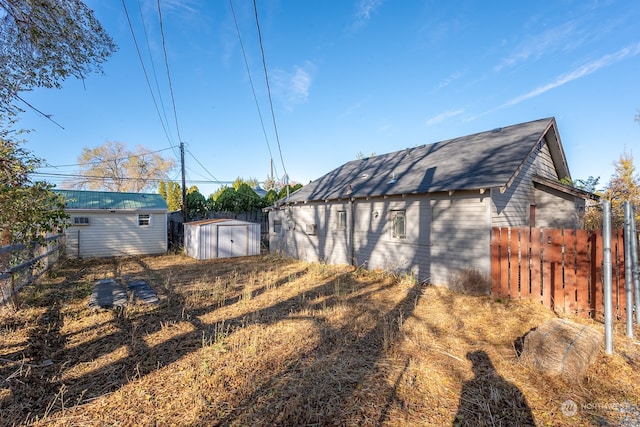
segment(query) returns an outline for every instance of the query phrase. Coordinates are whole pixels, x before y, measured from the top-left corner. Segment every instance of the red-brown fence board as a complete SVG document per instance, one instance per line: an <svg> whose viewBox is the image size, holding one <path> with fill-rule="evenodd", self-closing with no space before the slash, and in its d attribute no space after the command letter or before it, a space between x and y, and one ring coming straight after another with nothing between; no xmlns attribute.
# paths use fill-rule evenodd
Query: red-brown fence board
<svg viewBox="0 0 640 427"><path fill-rule="evenodd" d="M500 287L502 295L507 296L512 298L513 296L509 281L509 265L510 263L508 247L509 249L509 230L505 228L502 232L500 236L501 256L502 256L503 264L501 268Z"/></svg>
<svg viewBox="0 0 640 427"><path fill-rule="evenodd" d="M520 298L520 274L521 268L520 255L520 230L515 228L510 229L509 250L510 257L509 270L509 278L511 298Z"/></svg>
<svg viewBox="0 0 640 427"><path fill-rule="evenodd" d="M562 312L566 312L565 303L564 289L565 285L563 279L563 258L565 254L564 247L565 242L564 239L563 230L559 229L553 229L550 234L551 240L551 253L550 298L550 307L555 310L557 304Z"/></svg>
<svg viewBox="0 0 640 427"><path fill-rule="evenodd" d="M501 287L501 269L503 262L502 263L500 238L501 230L500 228L492 228L491 253L491 277L493 286L492 287L492 292L496 295L502 296Z"/></svg>
<svg viewBox="0 0 640 427"><path fill-rule="evenodd" d="M591 232L589 236L589 242L588 249L591 275L588 277L589 285L589 293L591 313L593 317L598 318L603 317L603 288L602 284L603 276L603 260L604 256L603 251L603 241L601 233Z"/></svg>
<svg viewBox="0 0 640 427"><path fill-rule="evenodd" d="M568 313L599 318L603 317L603 241L601 232L588 232L584 230L570 230L527 228L494 228L492 231L491 260L492 269L493 293L498 296L515 298L532 299L558 312ZM623 230L615 230L611 235L612 275L612 299L614 314L619 320L625 317L624 239Z"/></svg>
<svg viewBox="0 0 640 427"><path fill-rule="evenodd" d="M531 291L531 252L530 248L531 234L531 229L523 228L520 233L521 256L520 265L521 276L520 285L520 294L522 298L530 299Z"/></svg>
<svg viewBox="0 0 640 427"><path fill-rule="evenodd" d="M529 298L537 302L541 302L541 247L540 243L541 235L541 230L538 228L531 228L530 237L531 271L530 294Z"/></svg>
<svg viewBox="0 0 640 427"><path fill-rule="evenodd" d="M575 314L577 313L577 291L576 284L577 280L576 267L577 233L573 230L564 230L564 246L565 250L563 263L564 303L564 312ZM588 293L585 303L588 304Z"/></svg>

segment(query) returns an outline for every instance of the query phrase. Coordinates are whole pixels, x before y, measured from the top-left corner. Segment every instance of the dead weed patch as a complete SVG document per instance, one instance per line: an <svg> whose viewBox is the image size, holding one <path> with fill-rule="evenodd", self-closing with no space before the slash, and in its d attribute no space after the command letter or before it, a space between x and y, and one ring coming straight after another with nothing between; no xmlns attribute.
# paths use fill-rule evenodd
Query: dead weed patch
<svg viewBox="0 0 640 427"><path fill-rule="evenodd" d="M601 354L584 379L576 383L545 377L517 358L513 341L555 314L532 303L461 294L385 274L289 260L270 256L223 260L197 261L178 255L64 262L43 283L23 289L16 311L4 310L0 315L0 408L3 425L349 425L512 425L532 419L539 425L587 425L619 422L626 415L613 409L614 405L640 405L640 347L624 338L624 331L617 325L614 357ZM159 305L134 304L120 310L93 311L87 307L92 284L105 277L124 281L144 279L159 293ZM575 416L562 413L562 403L573 399L580 408ZM595 322L578 320L601 329Z"/></svg>

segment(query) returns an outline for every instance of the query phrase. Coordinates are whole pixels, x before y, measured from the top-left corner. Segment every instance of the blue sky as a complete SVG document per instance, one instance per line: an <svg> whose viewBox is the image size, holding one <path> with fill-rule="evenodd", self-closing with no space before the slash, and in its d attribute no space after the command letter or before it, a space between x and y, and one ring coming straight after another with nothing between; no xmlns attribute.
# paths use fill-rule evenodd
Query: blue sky
<svg viewBox="0 0 640 427"><path fill-rule="evenodd" d="M232 181L238 177L264 180L269 174L272 157L277 178L287 172L291 180L305 184L354 158L359 152L380 154L550 116L555 116L573 179L599 175L601 186L609 182L615 162L626 148L640 165L640 125L633 120L640 106L640 4L635 0L614 1L566 0L533 2L344 0L256 0L257 9L277 135L273 123L252 0L233 0L234 19L229 0L160 0L163 28L175 110L169 89L156 0L125 0L151 87L147 83L121 1L92 0L87 2L120 49L104 66L104 75L89 75L85 81L67 80L62 89L36 89L21 96L65 129L29 109L22 116L20 127L31 129L26 147L53 166L42 172L71 175L83 147L95 147L109 140L143 146L177 158L180 139L185 143L188 186L195 183L206 197L219 186L196 181ZM170 176L178 181L180 175L177 169ZM63 178L48 178L58 184Z"/></svg>

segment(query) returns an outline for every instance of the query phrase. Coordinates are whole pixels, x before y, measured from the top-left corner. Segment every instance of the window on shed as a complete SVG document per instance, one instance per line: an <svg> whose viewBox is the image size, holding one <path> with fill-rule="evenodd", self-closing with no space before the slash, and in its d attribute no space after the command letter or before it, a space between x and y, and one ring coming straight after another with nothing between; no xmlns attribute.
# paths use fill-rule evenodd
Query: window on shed
<svg viewBox="0 0 640 427"><path fill-rule="evenodd" d="M273 233L278 234L280 234L282 230L282 221L280 220L274 220L273 223Z"/></svg>
<svg viewBox="0 0 640 427"><path fill-rule="evenodd" d="M406 215L404 210L400 210L391 212L392 226L392 238L397 239L402 239L406 238Z"/></svg>
<svg viewBox="0 0 640 427"><path fill-rule="evenodd" d="M73 217L73 219L74 225L78 226L79 225L88 225L90 224L89 219L89 217Z"/></svg>
<svg viewBox="0 0 640 427"><path fill-rule="evenodd" d="M346 228L347 219L347 215L346 211L341 210L337 212L337 230L345 230Z"/></svg>
<svg viewBox="0 0 640 427"><path fill-rule="evenodd" d="M137 218L138 226L149 226L151 221L150 218L150 214L138 214Z"/></svg>

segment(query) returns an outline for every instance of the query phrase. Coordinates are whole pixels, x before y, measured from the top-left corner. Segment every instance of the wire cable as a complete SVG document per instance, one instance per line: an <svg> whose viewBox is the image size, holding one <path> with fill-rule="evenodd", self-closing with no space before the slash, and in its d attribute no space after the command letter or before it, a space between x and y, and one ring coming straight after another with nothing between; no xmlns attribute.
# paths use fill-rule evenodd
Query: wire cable
<svg viewBox="0 0 640 427"><path fill-rule="evenodd" d="M266 84L271 112L272 120L277 143L280 157L284 173L288 181L288 174L285 165L278 131L276 121L269 81L263 45L260 27L259 22L256 0L253 0L255 19L258 34L260 50L261 52L263 68L265 76Z"/></svg>
<svg viewBox="0 0 640 427"><path fill-rule="evenodd" d="M199 161L191 151L187 150L186 150L204 171L210 176L217 182L221 182Z"/></svg>
<svg viewBox="0 0 640 427"><path fill-rule="evenodd" d="M161 8L160 4L160 0L157 0L157 6L159 18L160 30L164 55L164 59L167 76L169 86L173 109L176 128L177 135L180 143L183 141L180 133L176 106L169 66L166 45L163 23Z"/></svg>
<svg viewBox="0 0 640 427"><path fill-rule="evenodd" d="M177 157L172 139L169 135L158 106L149 78L140 50L130 18L126 5L125 0L122 0L122 3L126 17L130 30L136 50L142 68L147 85L150 91L153 102L164 132L167 139L172 148L174 148L174 154Z"/></svg>
<svg viewBox="0 0 640 427"><path fill-rule="evenodd" d="M245 65L251 88L253 96L256 106L261 126L265 139L270 157L271 161L273 158L273 156L266 131L263 118L257 97L248 62L246 53L242 39L235 12L233 5L233 0L229 0L229 3L240 45ZM276 177L278 177L277 169L273 168L275 169Z"/></svg>
<svg viewBox="0 0 640 427"><path fill-rule="evenodd" d="M35 107L17 94L15 94L16 97L25 104L43 117L47 119L58 126L59 127L64 130L65 128L54 120L52 119L52 115L48 114L46 114L40 110Z"/></svg>
<svg viewBox="0 0 640 427"><path fill-rule="evenodd" d="M49 165L38 168L41 169L49 169L53 168L56 169L66 167L71 167L88 165L114 161L117 162L127 160L138 157L142 157L148 155L157 153L173 149L175 147L168 147L170 148L165 148L153 151L146 152L125 157L95 161L74 164L62 165Z"/></svg>
<svg viewBox="0 0 640 427"><path fill-rule="evenodd" d="M164 123L168 125L169 122L166 114L166 110L163 99L156 70L151 48L149 41L148 32L145 23L144 15L141 8L140 0L137 0L138 8L145 38L147 49L149 55L149 59L153 73L154 80L164 119ZM177 154L174 149L174 153L177 158Z"/></svg>

